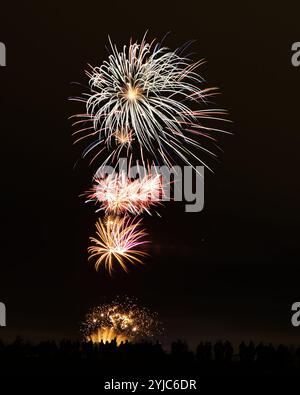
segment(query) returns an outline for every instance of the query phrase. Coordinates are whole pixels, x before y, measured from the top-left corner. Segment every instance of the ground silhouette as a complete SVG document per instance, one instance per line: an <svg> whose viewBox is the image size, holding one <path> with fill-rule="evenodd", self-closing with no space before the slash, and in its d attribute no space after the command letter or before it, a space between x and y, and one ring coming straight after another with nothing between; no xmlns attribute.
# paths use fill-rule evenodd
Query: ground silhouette
<svg viewBox="0 0 300 395"><path fill-rule="evenodd" d="M112 377L125 376L134 372L135 377L148 377L158 375L162 377L172 373L172 377L177 377L249 376L295 376L300 374L300 347L288 347L282 344L276 347L271 344L258 344L242 342L235 353L233 347L229 341L219 341L214 344L207 342L200 342L195 351L191 351L186 342L179 340L172 343L170 352L166 352L159 342L130 343L126 342L117 346L116 342L94 344L90 342L69 341L65 339L58 343L47 341L36 344L29 343L18 337L15 341L9 344L4 344L0 339L0 376L95 376L108 378Z"/></svg>

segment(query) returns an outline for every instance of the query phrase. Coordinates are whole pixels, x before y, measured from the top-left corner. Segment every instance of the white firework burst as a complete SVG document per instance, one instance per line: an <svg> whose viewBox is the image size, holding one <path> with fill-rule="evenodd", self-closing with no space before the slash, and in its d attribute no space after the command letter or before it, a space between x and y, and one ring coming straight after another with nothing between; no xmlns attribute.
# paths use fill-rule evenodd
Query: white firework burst
<svg viewBox="0 0 300 395"><path fill-rule="evenodd" d="M74 116L82 118L74 124L84 125L74 133L79 134L78 141L91 136L98 137L85 149L84 156L99 146L96 157L108 147L110 153L105 160L105 164L120 154L124 145L129 151L133 140L137 142L143 157L143 150L147 151L160 163L170 166L174 161L174 156L179 158L188 165L195 161L204 164L194 150L200 149L205 152L214 155L211 151L204 147L198 137L215 139L210 132L215 131L225 132L223 130L209 127L203 124L204 119L219 119L224 114L223 110L207 108L208 98L215 93L215 88L203 88L203 79L194 71L203 61L192 63L188 57L182 57L180 50L172 51L156 42L147 43L144 37L141 43L132 42L121 51L110 41L111 53L106 61L99 67L93 67L86 73L89 78L90 92L76 99L85 103L87 113ZM130 136L130 139L119 139L114 137L119 136ZM93 122L87 126L86 122Z"/></svg>

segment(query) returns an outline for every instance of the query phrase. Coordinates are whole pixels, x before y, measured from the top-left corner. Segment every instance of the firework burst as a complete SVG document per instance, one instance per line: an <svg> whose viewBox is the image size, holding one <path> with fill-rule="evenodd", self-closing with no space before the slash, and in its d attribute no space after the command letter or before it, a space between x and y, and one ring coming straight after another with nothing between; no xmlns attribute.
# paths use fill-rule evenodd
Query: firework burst
<svg viewBox="0 0 300 395"><path fill-rule="evenodd" d="M94 343L106 342L110 342L115 339L118 345L122 342L129 341L135 341L148 340L160 333L160 324L156 318L156 314L152 313L147 309L142 307L139 307L133 299L127 298L122 302L118 298L111 303L101 305L93 308L86 316L84 321L81 326L81 331L85 339Z"/></svg>
<svg viewBox="0 0 300 395"><path fill-rule="evenodd" d="M88 201L93 201L100 204L100 208L96 211L103 210L107 214L113 214L118 215L126 213L130 213L134 215L139 215L144 212L150 213L150 208L161 203L161 197L163 192L161 180L161 175L157 174L148 174L144 176L133 180L128 178L126 174L122 172L123 173L114 173L102 178L95 178L95 183L92 188L87 194Z"/></svg>
<svg viewBox="0 0 300 395"><path fill-rule="evenodd" d="M146 232L140 228L140 220L136 220L128 217L117 217L110 217L104 222L100 218L96 224L96 233L97 237L91 237L90 241L94 244L87 249L90 254L89 259L97 258L95 265L96 271L103 265L111 275L115 264L119 264L124 271L128 272L127 264L144 264L140 259L148 254L136 248L149 242L145 240Z"/></svg>
<svg viewBox="0 0 300 395"><path fill-rule="evenodd" d="M90 92L75 100L84 102L86 106L86 113L74 116L80 119L73 124L82 126L74 133L78 136L77 141L93 136L98 137L84 151L85 156L96 148L103 147L96 153L95 158L107 147L110 151L105 163L119 155L124 147L128 150L131 146L133 139L137 141L142 156L144 148L160 163L172 165L174 155L188 165L194 160L203 165L203 161L193 152L198 149L215 156L211 151L204 147L202 143L198 141L200 137L216 141L211 132L225 132L220 129L210 128L202 122L207 119L222 120L223 110L206 108L210 97L215 93L215 88L203 88L203 80L194 70L204 62L200 61L194 63L187 57L183 57L180 50L172 51L156 42L147 43L144 38L141 43L131 42L120 51L110 42L111 52L107 60L99 67L93 67L86 72L89 79Z"/></svg>
<svg viewBox="0 0 300 395"><path fill-rule="evenodd" d="M150 212L162 202L164 188L162 175L150 173L149 167L165 165L169 170L175 163L191 165L198 173L197 164L208 166L202 159L202 154L216 156L209 147L216 146L215 134L226 131L210 126L210 121L224 121L225 110L210 107L210 97L216 93L216 88L205 88L204 81L196 70L204 61L192 62L188 56L183 56L183 49L170 50L154 40L147 43L145 35L140 43L132 41L120 51L110 40L110 55L99 67L91 67L86 73L89 79L89 91L74 99L85 104L85 112L72 117L77 130L73 134L77 137L75 142L91 140L83 152L83 156L92 156L91 163L97 159L101 159L101 163L95 176L93 188L86 193L87 201L92 201L98 206L96 210L104 213L105 218L96 222L96 236L90 238L89 259L95 259L96 270L103 266L112 274L113 266L118 265L127 272L129 264L142 264L142 258L147 254L139 248L149 242L145 239L146 233L140 226L141 219L130 219L129 214L135 217ZM114 171L123 154L129 159L130 166L134 162L148 168L145 174L134 180L121 172L107 175L107 164ZM98 338L112 338L116 332L116 327L99 327L97 334Z"/></svg>

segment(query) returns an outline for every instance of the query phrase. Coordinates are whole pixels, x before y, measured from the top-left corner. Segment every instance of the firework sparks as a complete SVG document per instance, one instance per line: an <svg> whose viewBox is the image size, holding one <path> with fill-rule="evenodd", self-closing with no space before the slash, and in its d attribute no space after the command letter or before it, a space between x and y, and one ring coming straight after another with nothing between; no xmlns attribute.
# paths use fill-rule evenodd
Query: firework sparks
<svg viewBox="0 0 300 395"><path fill-rule="evenodd" d="M208 107L210 97L215 94L216 88L204 88L204 81L195 70L204 62L200 61L194 63L179 49L172 51L154 40L148 43L144 37L140 43L132 41L120 51L110 40L110 56L98 67L92 67L86 73L89 79L89 91L74 99L85 104L85 113L73 116L77 130L72 134L76 135L76 142L92 140L82 153L84 157L92 153L91 163L98 158L102 161L94 178L95 182L92 189L86 193L88 201L94 201L98 206L97 211L103 211L106 217L96 223L96 237L90 238L92 244L88 249L90 259L96 259L96 270L103 266L111 273L116 264L127 272L127 264L142 264L142 258L147 254L138 247L147 243L145 239L146 233L140 226L141 220L130 219L129 215L138 216L145 212L150 214L153 207L161 204L164 188L161 175L149 173L135 180L122 173L104 176L107 165L116 170L116 161L124 154L132 161L149 165L172 167L174 163L191 165L198 172L196 167L199 163L208 167L199 153L217 156L210 150L210 146L215 146L215 134L224 130L209 126L208 121L226 121L222 118L226 111ZM94 335L98 338L111 339L116 333L114 327L105 326L98 329ZM210 140L210 145L205 144Z"/></svg>
<svg viewBox="0 0 300 395"><path fill-rule="evenodd" d="M127 130L128 129L123 129L119 130L114 133L115 139L117 143L118 144L122 146L130 146L133 140L132 132Z"/></svg>
<svg viewBox="0 0 300 395"><path fill-rule="evenodd" d="M118 345L122 342L129 341L138 341L152 338L160 332L160 324L157 319L155 314L144 308L138 307L134 300L127 298L122 303L118 298L111 303L102 305L95 307L86 315L85 320L81 326L81 331L85 339L94 343L106 342L110 342L115 339Z"/></svg>
<svg viewBox="0 0 300 395"><path fill-rule="evenodd" d="M111 53L107 61L104 61L100 67L92 67L90 71L85 72L89 78L90 92L79 98L74 99L86 103L86 114L81 114L74 116L81 119L73 124L85 125L75 132L80 136L76 141L97 135L97 139L84 152L85 156L95 148L105 144L110 148L113 137L125 132L126 137L117 137L118 143L126 141L126 146L131 145L133 138L137 141L141 151L145 149L159 162L170 166L174 155L189 165L191 159L204 163L193 151L199 149L215 156L198 141L198 137L208 138L214 140L211 132L225 132L220 129L210 128L202 122L207 119L222 120L221 116L225 114L224 110L206 108L209 97L215 94L216 88L203 88L203 80L194 70L204 62L192 63L190 59L182 56L180 50L172 51L155 42L147 43L144 38L141 43L131 41L129 46L124 46L122 51L118 51L117 47L110 42L111 48ZM111 152L106 161L108 161L120 153L125 143L121 144ZM87 122L91 122L91 126L87 126Z"/></svg>
<svg viewBox="0 0 300 395"><path fill-rule="evenodd" d="M111 275L115 263L118 263L124 271L128 272L127 264L144 264L140 259L148 254L136 248L149 242L145 240L146 232L142 229L140 229L140 220L137 221L128 217L110 217L106 222L99 219L96 225L96 233L97 237L91 237L90 241L94 244L87 249L90 254L89 259L97 258L95 265L96 271L103 265Z"/></svg>
<svg viewBox="0 0 300 395"><path fill-rule="evenodd" d="M157 174L154 175L148 174L142 177L132 180L130 179L123 173L114 173L102 178L96 178L92 190L87 193L88 201L94 201L100 204L100 208L96 211L103 210L107 214L115 214L130 213L134 215L139 215L143 212L150 214L150 207L160 204L163 191L161 180L161 175Z"/></svg>

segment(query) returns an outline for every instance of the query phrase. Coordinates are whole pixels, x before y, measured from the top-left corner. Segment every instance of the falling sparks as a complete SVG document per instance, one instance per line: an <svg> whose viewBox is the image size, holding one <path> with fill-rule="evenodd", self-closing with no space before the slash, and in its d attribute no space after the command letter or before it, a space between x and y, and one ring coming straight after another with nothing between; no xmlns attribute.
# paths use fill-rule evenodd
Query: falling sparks
<svg viewBox="0 0 300 395"><path fill-rule="evenodd" d="M154 40L148 44L144 38L140 43L132 42L121 51L110 41L110 56L100 66L92 67L86 73L89 79L90 92L74 99L86 104L86 114L75 115L75 125L81 125L75 134L80 136L77 141L93 136L97 137L87 148L84 152L84 156L100 146L101 153L105 148L105 144L111 152L104 162L110 161L120 154L122 146L112 148L111 143L113 136L122 131L130 130L139 147L141 157L145 149L160 164L170 165L175 157L189 165L194 162L204 164L202 160L194 150L200 150L204 153L216 156L213 152L206 148L202 143L208 139L215 141L215 132L225 131L207 126L207 120L211 119L225 121L222 117L226 112L219 109L208 108L210 97L216 93L216 88L203 88L204 80L195 70L205 62L199 61L194 63L187 57L182 57L182 50L170 50Z"/></svg>
<svg viewBox="0 0 300 395"><path fill-rule="evenodd" d="M118 346L123 342L127 341L131 342L151 339L161 332L161 325L157 319L155 314L150 312L148 309L138 306L134 300L126 297L122 302L118 298L111 303L98 306L90 310L81 326L81 331L85 339L94 343L109 343L115 340Z"/></svg>
<svg viewBox="0 0 300 395"><path fill-rule="evenodd" d="M99 270L101 266L104 266L111 275L115 264L119 264L124 271L128 272L127 264L143 264L141 258L147 255L147 253L136 248L149 242L145 238L147 234L144 230L140 228L140 220L136 220L128 217L114 217L105 222L99 219L96 225L96 237L89 237L92 244L87 250L90 254L89 259L97 258L95 265L96 270Z"/></svg>

